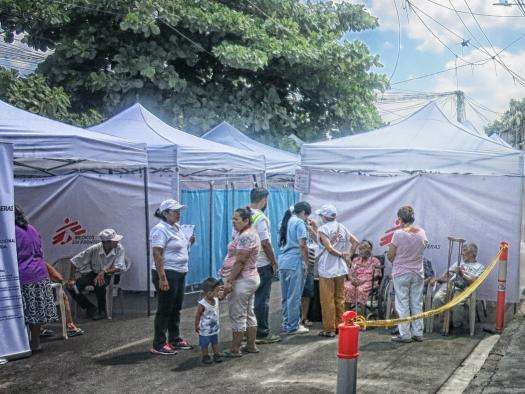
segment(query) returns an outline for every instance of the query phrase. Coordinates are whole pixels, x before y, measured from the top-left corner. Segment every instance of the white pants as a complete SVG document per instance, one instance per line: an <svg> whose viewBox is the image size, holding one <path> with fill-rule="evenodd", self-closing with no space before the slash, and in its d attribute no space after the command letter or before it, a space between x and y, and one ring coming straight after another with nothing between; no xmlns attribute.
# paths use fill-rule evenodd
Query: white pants
<svg viewBox="0 0 525 394"><path fill-rule="evenodd" d="M395 300L395 306L397 314L401 319L409 316L418 314L422 312L424 279L419 275L412 273L407 273L394 278ZM400 336L405 339L409 339L413 336L423 336L423 320L419 319L409 323L402 323L398 325L399 333Z"/></svg>

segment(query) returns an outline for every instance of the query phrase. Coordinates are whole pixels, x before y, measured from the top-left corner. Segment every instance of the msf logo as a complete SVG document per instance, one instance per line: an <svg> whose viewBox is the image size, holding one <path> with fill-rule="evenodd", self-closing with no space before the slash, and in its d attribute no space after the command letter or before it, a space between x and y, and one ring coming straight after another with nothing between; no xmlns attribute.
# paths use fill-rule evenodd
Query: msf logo
<svg viewBox="0 0 525 394"><path fill-rule="evenodd" d="M65 225L58 229L56 231L52 241L53 246L58 244L63 245L73 241L75 237L84 235L86 232L86 230L82 228L78 221L74 221L67 217L64 221Z"/></svg>

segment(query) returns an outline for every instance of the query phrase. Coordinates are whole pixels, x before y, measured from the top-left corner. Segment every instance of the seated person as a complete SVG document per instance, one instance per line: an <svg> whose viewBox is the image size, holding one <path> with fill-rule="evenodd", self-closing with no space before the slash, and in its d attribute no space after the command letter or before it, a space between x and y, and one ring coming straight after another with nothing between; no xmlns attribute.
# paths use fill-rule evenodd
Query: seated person
<svg viewBox="0 0 525 394"><path fill-rule="evenodd" d="M429 283L435 283L434 279L435 274L432 266L431 261L424 257L423 258L424 278L424 285L423 294L426 294L427 288Z"/></svg>
<svg viewBox="0 0 525 394"><path fill-rule="evenodd" d="M71 259L72 266L70 276L68 283L68 289L71 295L80 306L86 310L88 316L94 320L99 320L106 317L105 292L112 275L126 269L125 260L125 252L123 246L118 242L124 237L118 234L112 229L107 229L102 231L99 235L101 242L91 246ZM98 305L98 313L96 308L87 298L82 292L87 285L93 285ZM82 275L75 281L75 272L78 271Z"/></svg>
<svg viewBox="0 0 525 394"><path fill-rule="evenodd" d="M432 305L434 309L445 304L446 300L447 287L446 283L451 281L452 287L449 300L453 298L456 294L461 292L478 278L483 272L485 267L476 261L478 249L477 245L473 243L469 243L464 246L462 253L462 260L458 268L458 263L453 264L444 275L435 281L442 284L434 297ZM452 321L453 327L457 328L462 325L464 318L463 311L464 313L465 300L453 309L453 317Z"/></svg>
<svg viewBox="0 0 525 394"><path fill-rule="evenodd" d="M377 258L372 256L372 252L373 246L371 242L367 240L362 240L357 247L358 255L352 259L350 267L347 281L345 281L345 300L348 309L353 305L365 306L372 289L372 279L381 277L381 270L378 268L382 265Z"/></svg>

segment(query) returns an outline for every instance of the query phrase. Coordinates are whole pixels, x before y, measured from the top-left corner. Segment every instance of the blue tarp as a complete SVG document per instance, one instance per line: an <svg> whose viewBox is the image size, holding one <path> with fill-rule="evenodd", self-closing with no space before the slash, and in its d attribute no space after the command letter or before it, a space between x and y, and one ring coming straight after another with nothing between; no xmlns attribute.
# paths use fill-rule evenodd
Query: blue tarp
<svg viewBox="0 0 525 394"><path fill-rule="evenodd" d="M222 265L228 243L231 239L232 227L231 219L233 212L236 208L243 207L249 204L249 189L214 189L212 193L213 199L213 217L210 211L210 190L182 190L181 195L182 203L193 208L184 212L181 223L190 223L196 225L197 242L192 248L190 254L190 267L186 282L187 285L197 284L210 276L217 276L217 272ZM277 254L278 232L283 213L298 200L298 194L290 187L269 187L270 197L267 213L271 223L272 243ZM210 235L210 216L212 217L211 224L213 231ZM210 236L212 240L210 244Z"/></svg>

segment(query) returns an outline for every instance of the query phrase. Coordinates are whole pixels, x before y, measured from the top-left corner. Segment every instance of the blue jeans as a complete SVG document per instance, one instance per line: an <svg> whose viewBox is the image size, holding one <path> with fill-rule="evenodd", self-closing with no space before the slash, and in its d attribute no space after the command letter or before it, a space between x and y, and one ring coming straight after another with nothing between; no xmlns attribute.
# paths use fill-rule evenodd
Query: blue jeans
<svg viewBox="0 0 525 394"><path fill-rule="evenodd" d="M299 268L294 270L288 269L279 269L282 297L282 329L287 332L292 332L298 329L301 318L301 298L303 290L305 277L304 276L304 267L301 261Z"/></svg>
<svg viewBox="0 0 525 394"><path fill-rule="evenodd" d="M254 307L254 311L257 321L257 337L265 337L270 333L269 324L269 303L273 274L273 270L271 265L266 265L268 266L259 267L258 271L260 278L260 284L255 294Z"/></svg>

